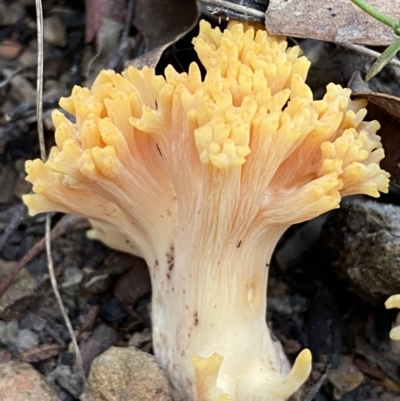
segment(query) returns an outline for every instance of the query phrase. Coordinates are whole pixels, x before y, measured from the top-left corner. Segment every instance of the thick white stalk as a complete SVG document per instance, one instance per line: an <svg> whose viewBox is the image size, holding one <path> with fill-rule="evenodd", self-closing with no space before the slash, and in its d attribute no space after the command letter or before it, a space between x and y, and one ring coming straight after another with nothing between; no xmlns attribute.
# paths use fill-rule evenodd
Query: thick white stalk
<svg viewBox="0 0 400 401"><path fill-rule="evenodd" d="M248 236L242 239L233 239L213 245L211 250L206 248L207 241L193 242L196 235L191 236L183 232L163 257L154 264L153 279L153 301L152 305L154 350L159 363L167 371L172 383L187 401L217 401L222 394L228 394L231 401L262 401L283 400L282 389L276 386L289 371L286 359L280 355L272 341L266 323L266 292L269 258L283 229L274 228L260 238ZM216 383L200 376L209 374L211 367L196 375L192 357L208 358L216 353L224 359L216 374ZM200 389L202 380L209 383Z"/></svg>

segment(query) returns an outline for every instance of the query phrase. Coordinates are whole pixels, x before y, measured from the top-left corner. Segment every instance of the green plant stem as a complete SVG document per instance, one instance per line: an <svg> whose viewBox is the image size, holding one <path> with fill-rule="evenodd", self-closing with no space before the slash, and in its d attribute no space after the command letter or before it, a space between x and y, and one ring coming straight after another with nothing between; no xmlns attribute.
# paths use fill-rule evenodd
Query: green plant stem
<svg viewBox="0 0 400 401"><path fill-rule="evenodd" d="M397 21L382 13L372 6L363 0L351 0L354 4L361 8L364 11L377 20L392 28L394 30L396 34L399 34L399 28L400 26L399 21Z"/></svg>
<svg viewBox="0 0 400 401"><path fill-rule="evenodd" d="M385 50L375 62L366 76L366 81L368 81L380 72L396 55L400 50L400 40L399 40L389 45Z"/></svg>

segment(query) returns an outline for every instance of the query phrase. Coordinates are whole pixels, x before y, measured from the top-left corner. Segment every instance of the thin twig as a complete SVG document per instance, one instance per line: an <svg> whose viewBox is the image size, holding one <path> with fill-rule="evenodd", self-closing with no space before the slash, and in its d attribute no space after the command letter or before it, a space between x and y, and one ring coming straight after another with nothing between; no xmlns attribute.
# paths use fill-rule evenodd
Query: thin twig
<svg viewBox="0 0 400 401"><path fill-rule="evenodd" d="M20 67L14 71L7 77L4 80L0 81L0 88L2 88L8 85L13 78L18 75L22 72L24 71L25 67Z"/></svg>
<svg viewBox="0 0 400 401"><path fill-rule="evenodd" d="M37 127L38 131L41 157L44 162L47 160L44 137L43 124L43 112L42 108L43 102L43 68L44 62L43 39L43 17L42 4L41 0L35 0L37 21L38 60L37 73ZM46 223L45 238L47 261L51 284L62 314L74 347L78 366L84 374L81 354L79 348L71 323L59 292L55 275L51 251L51 216L49 212L46 216Z"/></svg>
<svg viewBox="0 0 400 401"><path fill-rule="evenodd" d="M51 227L51 214L47 212L46 219L46 234L45 238L46 246L46 252L49 272L51 284L60 308L62 314L73 344L75 351L77 363L84 377L85 377L82 359L79 347L73 329L71 322L69 318L61 297L59 292L54 270L53 261L51 251L51 239L50 235Z"/></svg>
<svg viewBox="0 0 400 401"><path fill-rule="evenodd" d="M45 144L44 140L43 123L43 112L42 108L43 100L43 74L44 62L43 39L43 19L42 4L41 0L35 0L37 21L37 37L38 45L37 68L37 100L36 107L37 121L37 125L39 140L41 159L45 162L47 158Z"/></svg>
<svg viewBox="0 0 400 401"><path fill-rule="evenodd" d="M378 59L381 55L382 54L378 52L362 46L354 44L338 42L337 44L343 47L350 48L348 49L354 50L360 53L371 57L375 59ZM400 68L400 60L396 58L394 58L388 63Z"/></svg>
<svg viewBox="0 0 400 401"><path fill-rule="evenodd" d="M221 7L243 14L244 16L247 15L260 20L264 21L265 19L265 13L245 6L226 1L222 0L199 0L200 2L208 5L217 7Z"/></svg>
<svg viewBox="0 0 400 401"><path fill-rule="evenodd" d="M45 248L45 238L43 238L35 244L12 268L8 274L0 281L0 298L5 293L20 271L25 266L36 256ZM73 230L87 227L87 220L80 217L69 215L65 215L57 224L51 231L51 242L58 238Z"/></svg>

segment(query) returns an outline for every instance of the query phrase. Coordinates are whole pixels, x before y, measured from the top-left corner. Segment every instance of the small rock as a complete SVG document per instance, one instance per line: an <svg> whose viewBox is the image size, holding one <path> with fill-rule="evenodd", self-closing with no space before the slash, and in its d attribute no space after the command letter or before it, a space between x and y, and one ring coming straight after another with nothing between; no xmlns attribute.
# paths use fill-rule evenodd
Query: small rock
<svg viewBox="0 0 400 401"><path fill-rule="evenodd" d="M328 375L328 379L330 383L334 386L334 398L339 401L343 395L355 389L362 383L364 379L364 375L360 371L352 362L352 358L349 356L341 355L340 362L338 368L336 369L329 370Z"/></svg>
<svg viewBox="0 0 400 401"><path fill-rule="evenodd" d="M135 401L172 401L172 389L164 373L157 363L154 356L139 350L134 347L121 348L117 347L112 347L108 351L96 358L92 365L88 381L88 388L81 397L81 401L122 401L126 400Z"/></svg>
<svg viewBox="0 0 400 401"><path fill-rule="evenodd" d="M16 58L20 53L23 47L23 45L22 44L12 40L2 40L0 44L0 57L11 60ZM1 9L0 7L0 11L1 13Z"/></svg>
<svg viewBox="0 0 400 401"><path fill-rule="evenodd" d="M80 345L80 349L82 357L83 365L84 370L86 374L88 373L93 359L116 343L118 337L116 331L109 326L105 324L101 324L95 329L90 337ZM72 371L76 371L78 367L76 363Z"/></svg>
<svg viewBox="0 0 400 401"><path fill-rule="evenodd" d="M268 311L278 313L278 314L289 315L293 314L293 308L290 302L289 296L285 294L278 296L268 297Z"/></svg>
<svg viewBox="0 0 400 401"><path fill-rule="evenodd" d="M146 328L141 332L136 332L130 337L129 342L129 346L132 346L137 348L140 349L152 341L152 334L150 329Z"/></svg>
<svg viewBox="0 0 400 401"><path fill-rule="evenodd" d="M268 296L268 312L274 312L280 314L287 315L291 315L294 313L300 313L305 311L307 307L307 300L304 298L296 294L291 295L283 294L284 295L272 296Z"/></svg>
<svg viewBox="0 0 400 401"><path fill-rule="evenodd" d="M107 322L119 322L123 320L127 315L127 314L120 301L113 297L112 299L104 301L101 306L99 313L99 317L103 320Z"/></svg>
<svg viewBox="0 0 400 401"><path fill-rule="evenodd" d="M5 2L0 3L0 26L11 26L22 20L26 16L26 12L24 8L16 1L14 1L9 3Z"/></svg>
<svg viewBox="0 0 400 401"><path fill-rule="evenodd" d="M16 322L8 322L8 323L0 321L0 345L6 346L11 342L9 341L13 339L17 336L18 330L18 323Z"/></svg>
<svg viewBox="0 0 400 401"><path fill-rule="evenodd" d="M46 324L46 320L39 316L32 313L29 313L23 317L20 321L19 326L22 329L28 329L33 330L37 332L41 332L44 328Z"/></svg>
<svg viewBox="0 0 400 401"><path fill-rule="evenodd" d="M44 328L44 331L48 333L59 345L64 346L65 342L69 342L70 340L69 334L66 330L62 331L63 330L62 326L61 326L57 324L53 321L51 321L51 324L47 322Z"/></svg>
<svg viewBox="0 0 400 401"><path fill-rule="evenodd" d="M350 197L341 202L341 208L331 212L323 232L324 241L328 248L327 252L332 253L332 266L338 277L347 281L351 290L366 301L381 307L387 297L400 292L400 231L398 222L400 217L400 206L380 203L375 201L358 199L354 199Z"/></svg>
<svg viewBox="0 0 400 401"><path fill-rule="evenodd" d="M62 365L72 366L74 362L75 357L73 353L65 351L65 352L60 353L58 360L58 363Z"/></svg>
<svg viewBox="0 0 400 401"><path fill-rule="evenodd" d="M82 270L76 267L69 267L65 269L63 277L63 281L60 287L67 288L80 283L81 282L83 278L83 274Z"/></svg>
<svg viewBox="0 0 400 401"><path fill-rule="evenodd" d="M82 393L84 389L85 382L85 378L81 372L72 373L71 368L65 365L58 365L48 376L50 382L55 382L61 387L70 393L73 397L78 398Z"/></svg>
<svg viewBox="0 0 400 401"><path fill-rule="evenodd" d="M52 45L63 47L67 44L67 36L66 29L62 21L56 16L52 16L43 20L43 37L44 41Z"/></svg>
<svg viewBox="0 0 400 401"><path fill-rule="evenodd" d="M7 323L3 321L0 321L0 345L4 345L8 342L6 340L7 330Z"/></svg>
<svg viewBox="0 0 400 401"><path fill-rule="evenodd" d="M10 337L9 342L15 346L18 351L22 353L22 352L27 351L32 348L37 346L39 343L39 339L37 334L32 331L28 329L21 329L23 330L19 330L17 335L15 338L11 338Z"/></svg>
<svg viewBox="0 0 400 401"><path fill-rule="evenodd" d="M0 400L5 401L44 401L59 401L59 399L54 391L44 377L42 376L30 365L26 363L15 361L8 361L10 362L0 364Z"/></svg>

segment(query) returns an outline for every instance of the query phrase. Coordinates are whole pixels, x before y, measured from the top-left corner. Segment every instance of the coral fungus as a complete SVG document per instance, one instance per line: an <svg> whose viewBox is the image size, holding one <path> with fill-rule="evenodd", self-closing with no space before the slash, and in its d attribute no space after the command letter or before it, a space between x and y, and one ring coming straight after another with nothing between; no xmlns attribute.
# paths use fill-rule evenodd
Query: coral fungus
<svg viewBox="0 0 400 401"><path fill-rule="evenodd" d="M23 197L32 214L54 210L88 217L93 225L92 236L115 248L143 257L149 266L153 290L152 300L153 342L156 357L185 401L274 401L286 399L306 380L311 368L311 355L307 349L300 353L291 371L279 347L272 340L265 321L268 263L278 239L291 224L304 221L337 207L343 195L366 194L376 197L388 190L388 174L378 167L383 154L376 121L364 122L365 100L350 100L350 90L330 83L322 100L315 101L305 81L310 64L297 47L289 48L286 41L247 24L233 22L222 32L201 21L199 36L194 39L195 49L207 73L203 79L198 64L192 63L187 73L178 73L170 65L163 76L156 75L154 70L129 68L121 75L111 71L102 71L91 89L75 87L70 97L61 99L60 106L76 118L72 123L60 110L53 113L57 141L46 163L36 160L27 162L26 168L35 194Z"/></svg>

